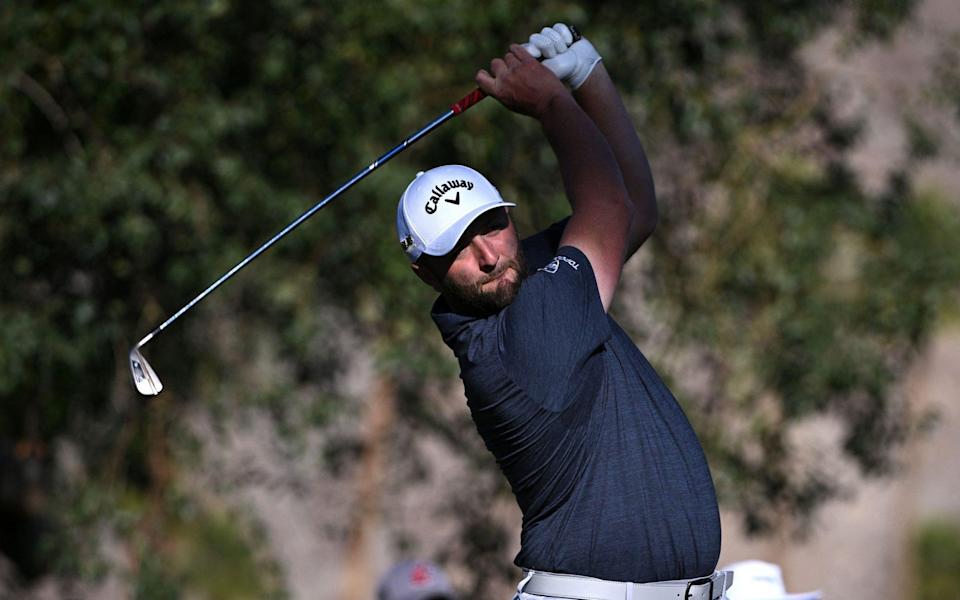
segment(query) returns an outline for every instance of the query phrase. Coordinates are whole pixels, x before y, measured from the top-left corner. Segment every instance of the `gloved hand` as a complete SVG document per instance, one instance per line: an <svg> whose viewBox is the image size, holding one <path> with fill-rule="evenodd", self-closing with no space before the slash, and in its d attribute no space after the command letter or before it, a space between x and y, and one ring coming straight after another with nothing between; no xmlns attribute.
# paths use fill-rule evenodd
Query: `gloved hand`
<svg viewBox="0 0 960 600"><path fill-rule="evenodd" d="M595 48L585 37L576 42L573 41L573 35L568 26L562 23L557 23L552 28L546 27L530 36L529 43L522 45L534 58L545 58L542 63L573 90L578 89L586 80L601 58Z"/></svg>

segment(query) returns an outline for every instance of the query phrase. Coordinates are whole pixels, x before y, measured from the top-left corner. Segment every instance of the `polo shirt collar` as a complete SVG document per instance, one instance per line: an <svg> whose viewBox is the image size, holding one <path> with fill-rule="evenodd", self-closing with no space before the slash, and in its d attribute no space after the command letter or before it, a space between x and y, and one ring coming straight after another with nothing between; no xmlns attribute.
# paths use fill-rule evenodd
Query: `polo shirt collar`
<svg viewBox="0 0 960 600"><path fill-rule="evenodd" d="M444 342L457 354L466 350L471 338L470 332L473 324L486 318L472 315L466 315L455 312L441 295L435 302L431 311L431 316L441 333Z"/></svg>

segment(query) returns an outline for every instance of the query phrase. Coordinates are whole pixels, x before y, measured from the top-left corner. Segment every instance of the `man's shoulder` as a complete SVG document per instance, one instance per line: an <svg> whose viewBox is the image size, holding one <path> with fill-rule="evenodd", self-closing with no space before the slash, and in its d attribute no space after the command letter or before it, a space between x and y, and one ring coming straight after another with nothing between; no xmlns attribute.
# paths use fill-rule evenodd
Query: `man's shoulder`
<svg viewBox="0 0 960 600"><path fill-rule="evenodd" d="M460 361L477 362L491 355L497 349L496 338L497 327L503 311L487 316L476 316L459 313L452 309L441 295L435 303L431 312L431 316L438 328L445 343L449 346Z"/></svg>

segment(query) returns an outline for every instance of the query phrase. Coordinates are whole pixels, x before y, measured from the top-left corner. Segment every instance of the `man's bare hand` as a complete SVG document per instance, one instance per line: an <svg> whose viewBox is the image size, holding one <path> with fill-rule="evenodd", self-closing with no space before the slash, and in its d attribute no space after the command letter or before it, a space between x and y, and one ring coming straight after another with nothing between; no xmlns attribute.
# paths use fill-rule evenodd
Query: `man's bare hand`
<svg viewBox="0 0 960 600"><path fill-rule="evenodd" d="M546 113L556 98L571 95L566 87L553 73L534 58L520 45L512 44L508 53L502 58L492 59L490 72L482 69L476 74L476 82L482 91L498 100L510 110L539 119Z"/></svg>

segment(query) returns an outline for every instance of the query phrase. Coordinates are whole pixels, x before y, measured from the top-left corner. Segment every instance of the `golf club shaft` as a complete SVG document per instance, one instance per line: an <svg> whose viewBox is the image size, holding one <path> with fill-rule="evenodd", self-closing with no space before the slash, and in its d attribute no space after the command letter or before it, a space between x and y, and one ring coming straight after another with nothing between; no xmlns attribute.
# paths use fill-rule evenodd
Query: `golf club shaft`
<svg viewBox="0 0 960 600"><path fill-rule="evenodd" d="M142 347L163 330L260 255L341 194L421 138L454 116L460 114L487 96L481 90L475 89L451 106L448 110L371 163L334 191L306 211L238 263L138 342L137 348Z"/></svg>

